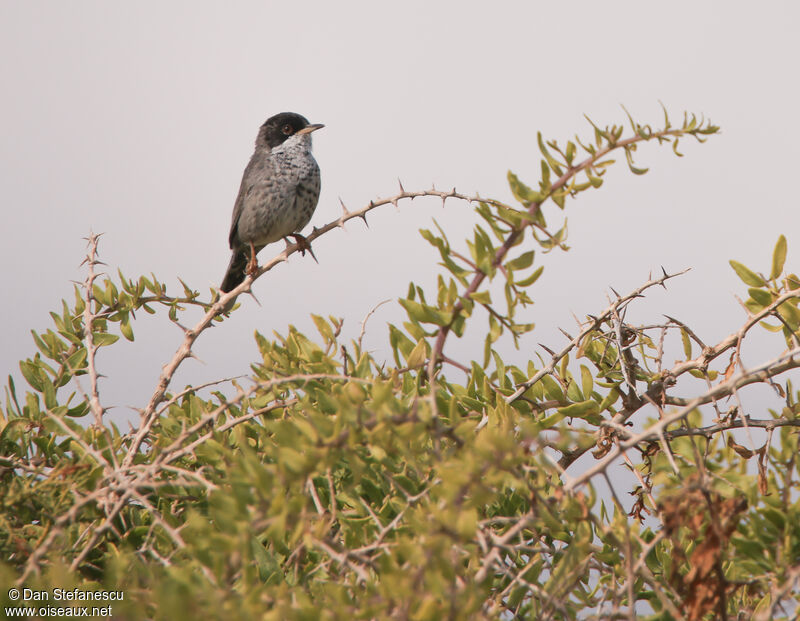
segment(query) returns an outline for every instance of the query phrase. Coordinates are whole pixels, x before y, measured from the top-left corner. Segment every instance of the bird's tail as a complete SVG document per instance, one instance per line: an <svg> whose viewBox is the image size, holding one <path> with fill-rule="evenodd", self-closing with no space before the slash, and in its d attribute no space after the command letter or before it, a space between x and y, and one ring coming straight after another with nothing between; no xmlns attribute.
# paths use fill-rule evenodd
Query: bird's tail
<svg viewBox="0 0 800 621"><path fill-rule="evenodd" d="M225 293L230 291L243 282L246 268L249 258L249 253L241 250L234 250L226 272L220 287L220 292Z"/></svg>

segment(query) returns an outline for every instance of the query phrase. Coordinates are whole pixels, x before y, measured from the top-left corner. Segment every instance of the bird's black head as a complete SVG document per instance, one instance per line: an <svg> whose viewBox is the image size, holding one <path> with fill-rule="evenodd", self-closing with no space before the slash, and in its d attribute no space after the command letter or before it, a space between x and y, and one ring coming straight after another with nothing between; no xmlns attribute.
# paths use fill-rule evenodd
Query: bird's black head
<svg viewBox="0 0 800 621"><path fill-rule="evenodd" d="M301 115L290 112L283 112L271 117L261 126L257 140L257 145L261 146L265 146L270 149L280 145L288 138L298 133L302 134L309 133L324 126L317 124L309 124L308 120Z"/></svg>

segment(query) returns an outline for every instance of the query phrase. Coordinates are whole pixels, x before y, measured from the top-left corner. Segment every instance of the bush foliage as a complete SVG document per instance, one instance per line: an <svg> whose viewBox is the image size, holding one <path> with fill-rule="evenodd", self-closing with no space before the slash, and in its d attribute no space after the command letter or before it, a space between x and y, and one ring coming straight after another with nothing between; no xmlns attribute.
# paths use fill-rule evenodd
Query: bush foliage
<svg viewBox="0 0 800 621"><path fill-rule="evenodd" d="M719 128L689 115L676 127L665 116L663 126L593 126L592 140L537 142L542 156L539 182L531 187L509 172L515 205L442 191L406 192L350 212L310 235L311 240L384 205L420 196L470 202L479 218L471 238L454 244L441 228L421 232L441 255L437 290L427 292L413 282L400 300L408 320L389 327L390 360L377 360L356 340L341 339L342 319L313 315L318 334L306 336L292 326L273 337L256 335L260 355L246 380L175 390L171 379L208 326L237 320L222 309L255 280L250 277L230 295L204 298L187 284L177 297L155 278L98 275L97 236L90 236L85 280L53 316L53 328L33 335L38 352L20 364L25 390L9 377L0 432L0 575L3 584L42 589L122 590L125 600L114 603L114 617L169 619L280 619L643 618L654 619L779 618L795 614L800 576L800 509L797 472L799 394L789 379L800 363L800 279L784 269L788 244L781 235L766 273L730 262L747 288L747 321L719 343L707 345L690 327L671 317L646 327L625 323L625 310L652 288L680 275L663 273L584 319L563 349L516 367L496 349L502 334L530 347L531 324L518 322L519 310L532 302L541 269L535 253L565 247L566 227L550 227L548 221L581 193L601 186L615 156L641 175L633 156L644 143L669 144L679 156L679 140L712 136ZM180 323L188 308L203 309L204 319L188 329L150 396L143 396L138 420L127 433L108 420L102 397L96 352L133 338L136 315L144 310ZM739 355L743 344L764 329L782 333L787 347L757 368L744 368ZM758 384L767 384L785 403L780 411L743 407L738 395ZM469 360L447 356L447 342L475 324L486 336ZM608 474L614 467L628 469L637 484L627 489ZM664 351L676 343L683 356L671 366L664 363ZM262 275L290 255L291 248L260 268Z"/></svg>

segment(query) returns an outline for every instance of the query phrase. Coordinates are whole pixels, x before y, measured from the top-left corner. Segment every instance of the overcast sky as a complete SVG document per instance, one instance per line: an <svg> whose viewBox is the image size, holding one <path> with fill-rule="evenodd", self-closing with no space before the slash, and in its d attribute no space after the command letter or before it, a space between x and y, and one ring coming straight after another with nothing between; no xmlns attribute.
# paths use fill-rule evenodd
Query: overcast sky
<svg viewBox="0 0 800 621"><path fill-rule="evenodd" d="M661 122L660 99L677 120L685 109L711 118L724 132L702 145L684 141L684 159L653 143L639 148L639 163L652 171L635 177L622 165L611 170L602 189L567 204L571 251L538 255L547 269L530 293L536 302L526 316L538 326L521 353L507 352L516 362L530 357L540 341L554 348L564 344L555 327L574 328L571 312L581 316L604 308L609 285L622 294L644 282L650 271L694 269L638 306L631 319L656 323L664 311L685 321L710 343L737 329L744 316L733 295L747 295L726 261L732 257L765 272L778 234L788 235L790 265L800 273L800 214L795 187L798 159L798 75L800 10L794 2L671 2L286 2L0 2L0 203L2 211L2 368L20 378L17 361L35 353L29 330L51 327L49 315L83 275L80 265L88 231L103 232L101 255L113 274L119 267L128 277L153 272L180 295L178 276L205 295L220 282L229 258L227 240L231 208L260 123L276 112L295 111L327 126L313 136L322 175L322 194L312 224L321 225L340 215L339 196L351 209L396 191L399 177L406 189L447 188L509 200L507 169L534 185L540 168L535 132L560 140L592 134L583 114L602 124L624 122L623 103L640 122ZM386 323L404 316L396 303L412 279L434 292L436 254L416 231L436 218L457 241L476 221L464 204L415 201L375 212L367 229L359 220L316 241L318 263L296 255L254 285L261 307L248 297L230 321L202 336L195 349L202 362L188 361L172 388L245 372L258 357L252 332L285 331L289 323L315 335L309 313L344 317L348 335L357 336L361 319L382 299L393 299L370 320L368 343L386 357ZM179 344L182 334L163 317L142 315L134 325L138 342L99 356L106 405L144 406L160 370ZM450 354L481 356L475 341L448 345ZM260 253L263 262L281 250L280 242Z"/></svg>

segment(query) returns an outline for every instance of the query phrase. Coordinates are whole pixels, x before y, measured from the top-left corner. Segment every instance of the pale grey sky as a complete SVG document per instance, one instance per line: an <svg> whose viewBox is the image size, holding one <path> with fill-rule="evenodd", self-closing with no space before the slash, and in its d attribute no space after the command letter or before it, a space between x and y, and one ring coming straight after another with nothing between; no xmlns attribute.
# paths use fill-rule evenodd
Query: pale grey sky
<svg viewBox="0 0 800 621"><path fill-rule="evenodd" d="M686 110L708 115L724 131L704 145L683 143L684 159L652 144L639 149L639 164L652 167L649 174L636 178L622 164L610 171L604 188L568 204L571 252L544 256L545 274L530 292L536 303L527 314L539 326L513 360L528 358L538 342L560 346L556 325L573 329L572 318L604 308L609 284L622 293L642 284L650 270L694 270L641 304L632 319L653 322L665 311L693 326L710 342L736 329L744 316L732 295L746 292L726 263L731 257L764 271L779 233L788 234L790 265L800 272L800 215L794 190L798 157L798 77L800 9L793 2L669 2L351 2L16 2L0 0L0 203L2 211L2 369L21 379L16 362L36 352L28 331L51 327L49 316L80 278L85 234L105 232L100 251L110 270L132 276L152 272L179 294L178 276L204 293L219 283L229 258L227 238L231 208L259 126L270 115L290 109L327 126L313 136L322 172L322 196L312 224L326 223L339 215L338 196L353 208L396 191L399 176L406 189L447 188L510 200L505 178L508 168L533 185L539 172L536 132L561 140L590 133L584 112L600 124L624 121L622 103L642 122L661 122L660 99L676 119ZM245 372L258 356L252 332L285 331L289 323L315 335L309 313L344 316L347 334L357 335L361 319L379 301L404 295L411 278L433 293L435 251L415 232L436 217L457 241L476 221L465 205L417 201L374 213L368 230L359 221L319 239L313 246L320 263L296 256L255 284L261 307L248 297L232 320L202 336L195 350L204 363L188 361L172 387ZM144 314L134 326L138 342L99 356L107 404L143 406L161 368L181 341L176 327ZM382 307L370 321L368 343L387 356L385 323L404 317L396 302ZM480 343L451 342L448 352L480 355ZM278 244L261 252L262 262L283 248Z"/></svg>

